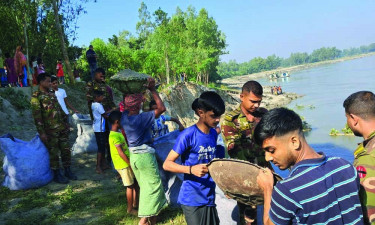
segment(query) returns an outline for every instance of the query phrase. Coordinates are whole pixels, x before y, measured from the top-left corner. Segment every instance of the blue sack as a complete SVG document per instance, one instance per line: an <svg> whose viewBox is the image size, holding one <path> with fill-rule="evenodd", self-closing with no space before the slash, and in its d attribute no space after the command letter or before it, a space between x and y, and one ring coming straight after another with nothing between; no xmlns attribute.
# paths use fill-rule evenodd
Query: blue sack
<svg viewBox="0 0 375 225"><path fill-rule="evenodd" d="M0 137L0 148L5 154L3 166L3 170L5 174L5 178L2 185L9 188L11 190L21 190L40 187L46 185L54 178L49 164L49 155L48 151L38 135L28 142L15 138L11 134L7 134Z"/></svg>

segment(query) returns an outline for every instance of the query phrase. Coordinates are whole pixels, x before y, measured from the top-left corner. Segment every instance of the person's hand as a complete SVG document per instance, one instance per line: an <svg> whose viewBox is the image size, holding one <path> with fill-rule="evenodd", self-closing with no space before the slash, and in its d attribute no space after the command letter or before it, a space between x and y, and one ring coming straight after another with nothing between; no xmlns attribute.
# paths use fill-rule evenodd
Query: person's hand
<svg viewBox="0 0 375 225"><path fill-rule="evenodd" d="M226 194L223 195L228 199L233 199L231 197Z"/></svg>
<svg viewBox="0 0 375 225"><path fill-rule="evenodd" d="M270 169L266 168L261 170L260 171L257 177L257 182L260 188L265 192L265 191L269 191L273 189L274 182L273 175Z"/></svg>
<svg viewBox="0 0 375 225"><path fill-rule="evenodd" d="M201 177L202 177L206 174L208 173L208 169L206 164L197 164L199 165L195 165L191 167L191 173L196 176Z"/></svg>
<svg viewBox="0 0 375 225"><path fill-rule="evenodd" d="M155 79L154 79L150 77L146 80L148 81L147 88L151 91L155 90Z"/></svg>
<svg viewBox="0 0 375 225"><path fill-rule="evenodd" d="M40 135L40 139L41 139L43 143L48 143L48 138L46 134L45 133Z"/></svg>

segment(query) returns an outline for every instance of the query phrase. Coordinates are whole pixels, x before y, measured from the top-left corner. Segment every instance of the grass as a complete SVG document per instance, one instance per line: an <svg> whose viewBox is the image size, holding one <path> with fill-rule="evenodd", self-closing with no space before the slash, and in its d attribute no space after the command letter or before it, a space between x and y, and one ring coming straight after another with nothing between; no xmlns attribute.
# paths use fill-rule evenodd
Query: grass
<svg viewBox="0 0 375 225"><path fill-rule="evenodd" d="M36 189L21 191L11 191L4 187L0 187L0 194L2 197L0 201L0 214L6 213L10 213L5 224L63 224L67 223L80 224L138 224L139 218L126 213L126 203L125 188L119 183L115 183L109 187L101 185L100 182L95 187L89 187L84 184L74 185L68 185L61 191L51 191L46 187ZM167 208L158 216L158 224L186 224L181 209Z"/></svg>
<svg viewBox="0 0 375 225"><path fill-rule="evenodd" d="M15 108L21 112L25 110L30 109L31 105L30 102L31 101L25 100L29 98L20 90L16 90L13 88L5 88L0 90L0 97L9 101ZM1 101L1 108L3 108L3 101Z"/></svg>

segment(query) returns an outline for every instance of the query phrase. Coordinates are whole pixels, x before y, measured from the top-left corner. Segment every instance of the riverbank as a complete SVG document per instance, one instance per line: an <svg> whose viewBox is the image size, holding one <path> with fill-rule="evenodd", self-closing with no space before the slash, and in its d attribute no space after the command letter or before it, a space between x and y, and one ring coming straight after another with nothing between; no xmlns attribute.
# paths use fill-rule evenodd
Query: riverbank
<svg viewBox="0 0 375 225"><path fill-rule="evenodd" d="M221 83L229 85L229 86L234 83L239 82L246 82L247 80L256 79L267 77L272 74L280 72L286 72L292 75L293 75L293 72L296 72L307 69L324 65L337 63L345 61L352 60L375 55L374 51L373 53L362 54L358 55L331 60L313 63L311 63L300 65L282 68L279 68L272 70L256 73L244 75L237 76L229 78L223 79Z"/></svg>

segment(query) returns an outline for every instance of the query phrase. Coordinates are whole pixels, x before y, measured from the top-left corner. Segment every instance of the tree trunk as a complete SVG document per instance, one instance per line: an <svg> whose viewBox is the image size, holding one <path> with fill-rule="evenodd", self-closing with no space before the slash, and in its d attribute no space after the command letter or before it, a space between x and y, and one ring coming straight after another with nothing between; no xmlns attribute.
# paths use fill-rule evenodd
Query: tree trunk
<svg viewBox="0 0 375 225"><path fill-rule="evenodd" d="M170 73L169 62L168 56L169 55L165 54L166 71L166 74L167 84L171 83L170 82L170 76L169 71Z"/></svg>
<svg viewBox="0 0 375 225"><path fill-rule="evenodd" d="M71 83L74 84L75 82L70 63L68 55L65 44L64 36L62 28L59 17L58 10L58 5L57 0L52 0L53 7L55 19L56 28L58 32L60 38L60 42L63 55L65 63L69 77Z"/></svg>

